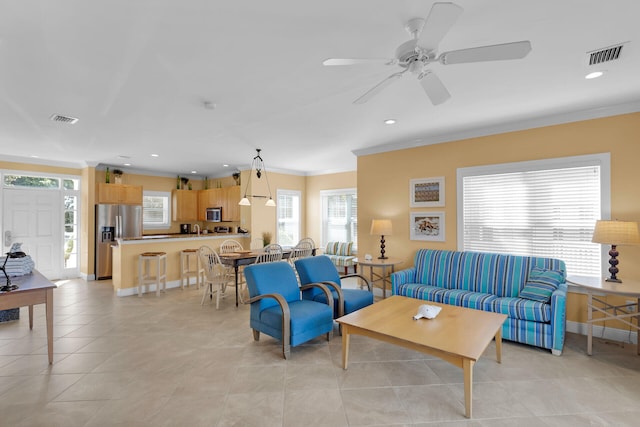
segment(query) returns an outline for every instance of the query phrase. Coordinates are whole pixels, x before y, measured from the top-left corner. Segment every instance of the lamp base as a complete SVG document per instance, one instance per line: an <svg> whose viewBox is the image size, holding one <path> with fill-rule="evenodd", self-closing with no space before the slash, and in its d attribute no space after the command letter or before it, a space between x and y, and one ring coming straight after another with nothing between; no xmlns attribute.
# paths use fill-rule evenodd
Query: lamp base
<svg viewBox="0 0 640 427"><path fill-rule="evenodd" d="M617 278L613 278L609 277L611 278L606 278L605 281L608 282L618 283L622 283L622 280L621 280Z"/></svg>
<svg viewBox="0 0 640 427"><path fill-rule="evenodd" d="M390 257L384 256L381 256L377 257L377 259L387 259Z"/></svg>

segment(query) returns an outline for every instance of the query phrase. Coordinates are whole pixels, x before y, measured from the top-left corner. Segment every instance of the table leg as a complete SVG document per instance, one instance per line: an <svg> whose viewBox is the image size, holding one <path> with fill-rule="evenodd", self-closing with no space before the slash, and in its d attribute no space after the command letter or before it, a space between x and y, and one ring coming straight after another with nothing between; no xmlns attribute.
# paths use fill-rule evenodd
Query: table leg
<svg viewBox="0 0 640 427"><path fill-rule="evenodd" d="M234 263L235 279L235 304L237 308L238 306L239 295L238 286L239 286L238 279L239 268L237 264Z"/></svg>
<svg viewBox="0 0 640 427"><path fill-rule="evenodd" d="M464 386L465 408L465 417L470 418L472 417L472 395L473 375L473 371L474 361L467 359L463 359L464 381Z"/></svg>
<svg viewBox="0 0 640 427"><path fill-rule="evenodd" d="M496 355L497 363L501 363L502 342L502 332L501 334L502 327L500 327L497 332L495 336Z"/></svg>
<svg viewBox="0 0 640 427"><path fill-rule="evenodd" d="M33 328L33 305L29 305L29 325L31 331Z"/></svg>
<svg viewBox="0 0 640 427"><path fill-rule="evenodd" d="M342 359L343 369L347 370L348 364L348 360L349 348L350 338L349 327L346 325L342 325L343 330L342 331Z"/></svg>
<svg viewBox="0 0 640 427"><path fill-rule="evenodd" d="M53 364L53 288L46 289L46 320L47 334L48 352L48 356L49 364Z"/></svg>
<svg viewBox="0 0 640 427"><path fill-rule="evenodd" d="M387 298L386 297L386 266L381 266L382 272L382 283L383 299Z"/></svg>
<svg viewBox="0 0 640 427"><path fill-rule="evenodd" d="M587 354L592 356L592 347L593 325L592 321L593 319L593 312L592 308L593 306L593 302L592 293L588 291L587 302L587 309L588 311L587 316L588 328L587 326L588 331L587 338Z"/></svg>

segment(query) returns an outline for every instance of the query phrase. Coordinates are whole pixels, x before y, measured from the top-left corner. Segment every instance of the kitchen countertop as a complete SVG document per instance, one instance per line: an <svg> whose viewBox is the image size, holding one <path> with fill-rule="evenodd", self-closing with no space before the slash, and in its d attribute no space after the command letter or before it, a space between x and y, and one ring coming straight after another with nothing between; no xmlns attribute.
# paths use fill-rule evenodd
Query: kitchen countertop
<svg viewBox="0 0 640 427"><path fill-rule="evenodd" d="M202 233L199 236L197 233L185 234L178 233L172 234L163 234L145 235L140 237L116 239L123 244L137 242L143 242L151 240L164 240L187 239L192 240L218 238L239 238L250 237L250 234L226 233L216 233L210 232L206 234Z"/></svg>

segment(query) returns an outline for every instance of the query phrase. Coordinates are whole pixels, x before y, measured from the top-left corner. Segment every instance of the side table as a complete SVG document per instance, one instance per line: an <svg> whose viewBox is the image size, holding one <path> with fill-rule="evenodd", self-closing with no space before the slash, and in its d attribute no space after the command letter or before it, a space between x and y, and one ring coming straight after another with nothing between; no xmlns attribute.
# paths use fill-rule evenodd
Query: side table
<svg viewBox="0 0 640 427"><path fill-rule="evenodd" d="M401 264L403 260L396 258L390 258L382 259L374 258L371 260L356 258L352 261L363 267L362 272L364 275L364 267L369 267L370 277L370 282L372 286L377 282L382 282L382 286L383 298L386 298L386 284L389 283L391 290L391 282L388 276L395 271L395 265ZM379 274L375 273L373 268L381 268L381 273ZM390 268L390 272L386 272L388 268Z"/></svg>
<svg viewBox="0 0 640 427"><path fill-rule="evenodd" d="M592 356L592 351L593 323L609 320L617 320L636 330L638 335L637 344L637 354L640 355L640 320L640 313L637 312L640 305L640 282L628 279L624 279L622 283L608 282L601 278L588 277L584 276L568 276L567 282L580 287L586 290L588 296L587 305L587 323L588 327L587 344L587 354ZM635 302L615 306L595 296L594 293L608 295L628 296L634 298ZM593 319L593 312L603 313L603 317ZM630 310L633 306L636 310ZM637 320L633 324L633 318ZM595 306L594 302L600 304Z"/></svg>

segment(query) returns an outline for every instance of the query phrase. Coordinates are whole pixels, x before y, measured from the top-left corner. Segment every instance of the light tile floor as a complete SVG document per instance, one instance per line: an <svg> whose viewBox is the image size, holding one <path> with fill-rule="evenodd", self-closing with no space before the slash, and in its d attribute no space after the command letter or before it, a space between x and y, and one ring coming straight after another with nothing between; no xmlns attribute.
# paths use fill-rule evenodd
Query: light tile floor
<svg viewBox="0 0 640 427"><path fill-rule="evenodd" d="M330 343L321 338L292 349L291 360L282 360L280 343L265 335L255 343L248 325L248 306L236 308L231 295L221 302L220 311L213 305L200 306L201 291L172 289L158 297L153 294L116 298L110 281L63 281L55 292L54 365L47 365L44 308L36 305L34 331L29 331L27 310L23 307L20 320L0 325L0 426L333 426L590 426L640 426L640 356L635 355L635 345L596 340L592 357L586 355L586 337L568 333L564 354L558 358L547 351L505 341L502 364L495 363L495 349L492 343L474 369L473 420L464 419L462 371L446 362L425 355L361 337L353 336L349 370L341 369L341 341L337 334Z"/></svg>

